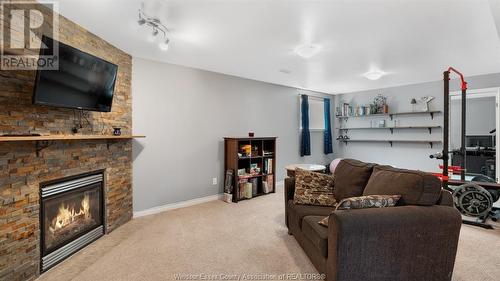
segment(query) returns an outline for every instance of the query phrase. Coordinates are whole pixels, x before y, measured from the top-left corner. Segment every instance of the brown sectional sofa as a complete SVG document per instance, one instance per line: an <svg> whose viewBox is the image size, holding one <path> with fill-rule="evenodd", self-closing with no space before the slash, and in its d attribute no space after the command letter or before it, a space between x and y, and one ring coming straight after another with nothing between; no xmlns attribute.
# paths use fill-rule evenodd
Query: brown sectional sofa
<svg viewBox="0 0 500 281"><path fill-rule="evenodd" d="M396 207L349 210L339 210L330 215L328 229L317 222L332 212L334 208L305 205L297 205L293 203L295 184L295 178L285 178L285 201L286 223L289 230L304 250L319 272L326 274L327 280L336 281L380 280L428 281L436 280L451 280L461 224L461 216L453 206L451 193L442 189L438 178L424 172L399 169L344 158L335 169L335 182L334 195L338 202L344 198L365 195L388 195L397 194L402 196Z"/></svg>

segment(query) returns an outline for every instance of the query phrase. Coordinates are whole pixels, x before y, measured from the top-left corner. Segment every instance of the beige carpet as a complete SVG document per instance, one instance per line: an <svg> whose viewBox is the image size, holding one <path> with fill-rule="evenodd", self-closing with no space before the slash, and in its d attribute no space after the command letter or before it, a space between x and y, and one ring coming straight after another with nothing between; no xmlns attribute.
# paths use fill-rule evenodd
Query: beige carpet
<svg viewBox="0 0 500 281"><path fill-rule="evenodd" d="M230 280L240 274L263 279L274 279L278 274L299 273L315 273L316 271L293 237L288 235L284 222L283 193L278 193L232 204L216 201L135 219L92 244L42 275L39 280L174 280L177 274L181 277L190 277L182 274L192 274L200 280L202 273L207 279L216 275ZM473 281L500 280L500 229L488 230L463 225L454 275L454 281ZM261 274L272 274L267 276Z"/></svg>

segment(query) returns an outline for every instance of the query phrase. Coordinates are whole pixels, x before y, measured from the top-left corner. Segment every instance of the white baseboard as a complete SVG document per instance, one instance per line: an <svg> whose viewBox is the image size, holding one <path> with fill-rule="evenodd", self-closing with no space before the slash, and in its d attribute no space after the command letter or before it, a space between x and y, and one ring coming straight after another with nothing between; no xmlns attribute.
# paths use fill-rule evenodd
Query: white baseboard
<svg viewBox="0 0 500 281"><path fill-rule="evenodd" d="M204 197L189 200L173 203L168 204L151 208L145 210L139 211L133 213L133 218L137 218L140 217L159 213L170 210L191 206L207 202L212 201L218 200L222 198L222 194L215 194L217 195L212 195Z"/></svg>

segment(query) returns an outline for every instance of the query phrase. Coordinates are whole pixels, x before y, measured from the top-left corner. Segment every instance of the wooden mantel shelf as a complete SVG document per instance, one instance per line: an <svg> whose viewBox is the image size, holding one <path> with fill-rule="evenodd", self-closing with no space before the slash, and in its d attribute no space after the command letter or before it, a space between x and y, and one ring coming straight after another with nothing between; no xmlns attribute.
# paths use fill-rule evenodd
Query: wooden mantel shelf
<svg viewBox="0 0 500 281"><path fill-rule="evenodd" d="M122 135L118 136L112 135L48 135L44 136L0 136L0 142L26 142L35 141L35 149L37 157L39 156L41 151L46 148L50 146L54 141L62 141L95 140L106 140L108 149L112 140L127 140L139 138L145 138L145 136L139 135Z"/></svg>
<svg viewBox="0 0 500 281"><path fill-rule="evenodd" d="M106 140L127 139L146 138L142 135L122 135L118 136L110 135L48 135L46 136L0 136L0 142L4 142L27 141L44 141L67 140Z"/></svg>

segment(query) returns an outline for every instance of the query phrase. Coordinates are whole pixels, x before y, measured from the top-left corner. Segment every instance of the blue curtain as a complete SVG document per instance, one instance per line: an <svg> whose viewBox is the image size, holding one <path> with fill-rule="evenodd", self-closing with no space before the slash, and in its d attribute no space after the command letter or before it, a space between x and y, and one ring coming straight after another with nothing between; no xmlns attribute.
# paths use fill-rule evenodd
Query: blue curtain
<svg viewBox="0 0 500 281"><path fill-rule="evenodd" d="M301 116L302 128L301 143L300 152L301 156L311 155L310 142L309 120L309 109L308 96L306 95L301 95Z"/></svg>
<svg viewBox="0 0 500 281"><path fill-rule="evenodd" d="M330 111L330 99L328 98L324 98L324 123L325 127L324 134L324 154L328 154L333 153L332 142L331 124Z"/></svg>

